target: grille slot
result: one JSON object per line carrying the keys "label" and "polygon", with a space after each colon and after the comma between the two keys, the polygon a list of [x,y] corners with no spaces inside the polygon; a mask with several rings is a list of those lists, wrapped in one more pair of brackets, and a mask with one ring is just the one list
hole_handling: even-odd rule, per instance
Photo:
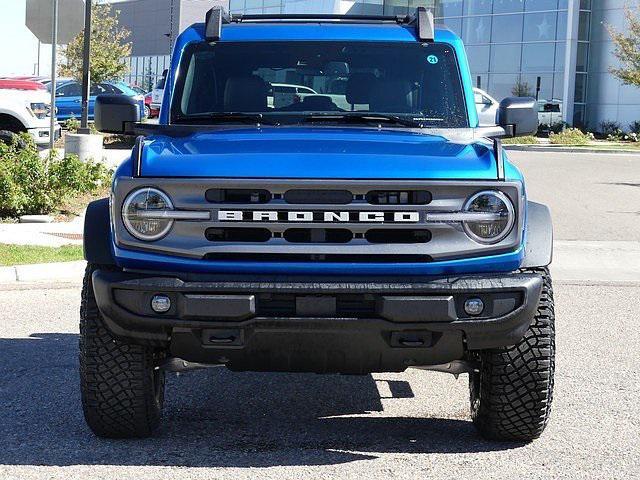
{"label": "grille slot", "polygon": [[211,203],[247,204],[264,204],[269,203],[272,199],[272,193],[265,189],[208,189],[205,194],[206,200]]}
{"label": "grille slot", "polygon": [[283,237],[286,241],[293,243],[349,243],[353,238],[353,234],[350,230],[344,229],[326,229],[316,228],[312,229],[289,229],[284,232]]}
{"label": "grille slot", "polygon": [[391,205],[395,204],[400,205],[424,205],[429,204],[432,200],[432,196],[429,191],[419,190],[376,190],[366,193],[366,200],[369,204],[380,205]]}
{"label": "grille slot", "polygon": [[208,228],[205,233],[207,240],[215,242],[267,242],[272,238],[272,234],[270,230],[263,228]]}
{"label": "grille slot", "polygon": [[347,190],[321,190],[297,189],[287,191],[284,195],[284,200],[290,204],[311,204],[309,205],[325,204],[346,205],[352,203],[353,199],[353,193]]}
{"label": "grille slot", "polygon": [[426,243],[430,241],[432,236],[430,230],[415,230],[411,229],[405,230],[377,229],[373,229],[366,232],[365,238],[369,243],[380,244],[407,244]]}
{"label": "grille slot", "polygon": [[[362,294],[343,294],[335,296],[336,300],[336,318],[372,318],[377,317],[376,310],[376,303],[375,299],[372,295]],[[256,300],[256,312],[258,316],[265,317],[291,317],[296,315],[296,295],[290,294],[275,294],[267,293],[265,294],[258,294]]]}

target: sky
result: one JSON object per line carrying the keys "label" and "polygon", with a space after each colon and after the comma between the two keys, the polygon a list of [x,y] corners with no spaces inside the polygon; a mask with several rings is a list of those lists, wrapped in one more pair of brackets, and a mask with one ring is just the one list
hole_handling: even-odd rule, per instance
{"label": "sky", "polygon": [[[38,39],[25,27],[26,0],[0,0],[0,76],[17,75],[33,75],[38,61]],[[50,76],[51,60],[51,45],[42,45],[40,58],[40,76]]]}

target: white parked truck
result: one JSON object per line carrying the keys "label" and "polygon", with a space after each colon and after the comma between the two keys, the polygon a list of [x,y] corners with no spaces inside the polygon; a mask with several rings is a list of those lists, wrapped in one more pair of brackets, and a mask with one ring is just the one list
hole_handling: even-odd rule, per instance
{"label": "white parked truck", "polygon": [[[14,134],[26,132],[33,138],[36,144],[43,145],[49,143],[51,112],[50,94],[44,89],[34,88],[31,82],[23,82],[13,81],[7,84],[0,82],[0,132],[4,133],[3,138],[9,138],[9,132]],[[56,124],[55,134],[56,138],[60,136],[60,126]]]}

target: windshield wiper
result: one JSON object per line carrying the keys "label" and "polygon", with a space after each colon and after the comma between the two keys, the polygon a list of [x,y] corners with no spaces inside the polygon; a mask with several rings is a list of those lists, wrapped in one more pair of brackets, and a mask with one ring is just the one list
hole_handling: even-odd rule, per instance
{"label": "windshield wiper", "polygon": [[354,113],[326,113],[309,115],[304,117],[304,122],[325,121],[338,121],[362,123],[391,123],[414,128],[422,128],[424,127],[423,123],[412,119],[395,115],[391,115],[376,113],[356,112]]}
{"label": "windshield wiper", "polygon": [[174,123],[183,124],[205,124],[224,123],[228,122],[233,123],[253,123],[257,125],[261,124],[270,125],[278,125],[278,123],[270,119],[266,118],[263,114],[259,113],[225,112],[218,113],[203,113],[187,115],[181,115],[174,119]]}

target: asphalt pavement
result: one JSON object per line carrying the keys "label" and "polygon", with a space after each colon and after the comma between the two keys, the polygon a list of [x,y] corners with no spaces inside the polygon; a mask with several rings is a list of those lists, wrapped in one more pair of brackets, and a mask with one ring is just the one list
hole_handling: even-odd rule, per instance
{"label": "asphalt pavement", "polygon": [[527,175],[530,198],[551,204],[559,247],[554,269],[558,339],[556,386],[551,423],[542,438],[530,444],[485,442],[477,435],[469,419],[467,375],[456,379],[451,375],[411,370],[401,374],[377,374],[364,377],[236,373],[216,369],[169,376],[164,425],[154,438],[138,441],[109,441],[96,439],[83,423],[78,388],[77,360],[79,285],[17,285],[0,287],[0,479],[109,479],[380,478],[623,479],[640,478],[640,421],[636,412],[640,391],[640,282],[634,274],[640,237],[640,157],[510,153]]}

